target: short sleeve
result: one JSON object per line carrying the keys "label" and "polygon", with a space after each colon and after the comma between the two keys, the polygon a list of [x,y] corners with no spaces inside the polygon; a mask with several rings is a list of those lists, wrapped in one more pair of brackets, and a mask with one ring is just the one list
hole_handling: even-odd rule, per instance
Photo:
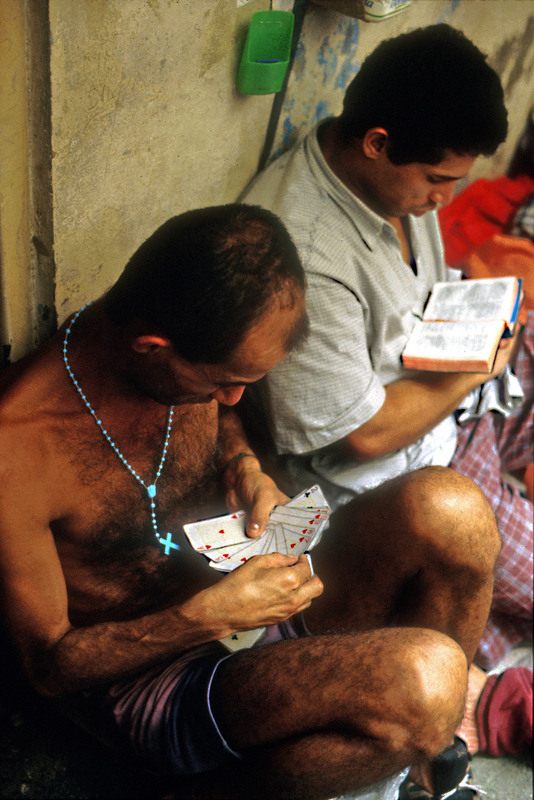
{"label": "short sleeve", "polygon": [[290,354],[261,381],[261,392],[271,424],[271,433],[278,452],[300,454],[319,449],[337,441],[369,420],[381,407],[385,398],[385,390],[372,369],[365,333],[364,312],[356,296],[342,283],[320,275],[309,274],[306,305],[310,321],[310,334],[304,345]]}

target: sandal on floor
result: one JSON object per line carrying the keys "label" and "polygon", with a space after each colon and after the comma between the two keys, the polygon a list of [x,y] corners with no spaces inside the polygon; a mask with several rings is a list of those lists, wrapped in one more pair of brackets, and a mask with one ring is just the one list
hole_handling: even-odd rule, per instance
{"label": "sandal on floor", "polygon": [[454,744],[444,750],[432,763],[432,778],[434,789],[434,794],[414,783],[407,777],[399,789],[398,800],[476,800],[486,793],[472,783],[469,767],[470,758],[465,743],[456,736]]}

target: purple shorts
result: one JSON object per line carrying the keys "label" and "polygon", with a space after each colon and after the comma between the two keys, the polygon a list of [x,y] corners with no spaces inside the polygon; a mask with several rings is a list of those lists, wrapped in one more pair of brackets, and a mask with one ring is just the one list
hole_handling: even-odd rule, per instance
{"label": "purple shorts", "polygon": [[[219,665],[237,653],[230,653],[218,642],[212,642],[187,651],[171,663],[160,665],[128,681],[122,681],[110,687],[106,699],[119,729],[131,742],[136,751],[149,768],[163,774],[178,776],[204,772],[217,768],[241,755],[230,748],[221,733],[211,710],[210,691],[214,675]],[[298,615],[280,625],[269,626],[255,647],[309,634],[302,618]]]}

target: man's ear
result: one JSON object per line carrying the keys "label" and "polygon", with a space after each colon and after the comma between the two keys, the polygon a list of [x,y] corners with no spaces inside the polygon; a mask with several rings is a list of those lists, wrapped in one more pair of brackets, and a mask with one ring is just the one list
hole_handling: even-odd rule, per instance
{"label": "man's ear", "polygon": [[386,151],[389,138],[387,131],[382,128],[370,128],[364,136],[362,144],[363,151],[366,157],[375,160],[382,156]]}
{"label": "man's ear", "polygon": [[132,343],[132,348],[135,352],[143,354],[152,353],[160,349],[166,348],[171,346],[171,343],[169,339],[158,335],[141,335],[136,337],[135,337]]}

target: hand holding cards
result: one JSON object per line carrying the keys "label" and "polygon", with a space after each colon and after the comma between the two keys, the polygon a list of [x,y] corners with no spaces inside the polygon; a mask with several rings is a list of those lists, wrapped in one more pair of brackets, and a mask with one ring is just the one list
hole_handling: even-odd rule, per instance
{"label": "hand holding cards", "polygon": [[[212,568],[225,572],[231,572],[248,561],[253,556],[277,552],[299,556],[317,544],[328,521],[330,509],[319,487],[312,486],[295,497],[285,505],[276,506],[271,513],[264,534],[254,539],[247,537],[245,532],[246,514],[240,511],[218,517],[184,525],[184,530],[194,549],[208,558]],[[264,627],[235,632],[219,640],[230,652],[253,646],[265,631]],[[314,575],[311,558],[308,554],[310,570]]]}
{"label": "hand holding cards", "polygon": [[269,521],[263,534],[254,540],[246,536],[245,531],[246,518],[245,512],[239,511],[223,516],[184,525],[184,530],[193,548],[207,557],[210,561],[210,566],[220,571],[229,572],[245,563],[250,557],[276,552],[299,555],[309,550],[317,544],[328,521],[330,509],[319,487],[313,486],[296,496],[286,504],[274,508],[269,517]]}

